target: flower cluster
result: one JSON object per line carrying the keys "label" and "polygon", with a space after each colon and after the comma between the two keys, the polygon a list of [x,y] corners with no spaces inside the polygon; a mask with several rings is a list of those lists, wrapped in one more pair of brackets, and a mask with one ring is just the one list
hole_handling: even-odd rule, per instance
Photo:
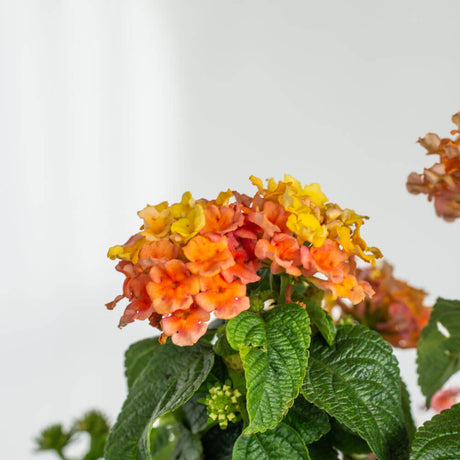
{"label": "flower cluster", "polygon": [[209,393],[205,399],[200,401],[207,405],[207,413],[211,421],[215,421],[219,423],[220,427],[224,429],[228,426],[228,421],[233,423],[238,420],[239,406],[239,398],[242,396],[238,389],[232,389],[231,383],[228,379],[224,384],[217,383],[209,389]]}
{"label": "flower cluster", "polygon": [[339,299],[335,302],[342,308],[343,313],[349,314],[361,323],[380,333],[382,337],[395,347],[404,348],[415,348],[421,331],[427,324],[432,309],[424,305],[425,292],[409,285],[405,282],[393,276],[393,268],[387,261],[376,266],[357,270],[358,279],[370,283],[375,293],[373,297],[365,299],[357,305],[351,306],[344,300]]}
{"label": "flower cluster", "polygon": [[442,138],[432,132],[417,141],[427,150],[427,154],[432,154],[439,155],[439,161],[429,168],[424,169],[423,175],[412,172],[409,176],[407,182],[407,188],[409,192],[415,194],[426,193],[430,202],[433,198],[436,212],[437,215],[448,221],[453,221],[460,216],[460,112],[457,112],[452,118],[453,123],[457,125],[457,129],[450,132],[453,135],[457,134],[456,139]]}
{"label": "flower cluster", "polygon": [[276,182],[270,178],[266,189],[261,180],[252,176],[251,180],[258,190],[253,197],[233,191],[221,192],[215,200],[194,200],[188,191],[184,194],[180,203],[170,205],[166,202],[153,206],[148,206],[138,213],[143,222],[142,228],[123,245],[112,247],[107,255],[112,259],[121,259],[116,268],[126,276],[122,293],[106,306],[111,309],[123,298],[128,298],[129,303],[120,321],[120,328],[136,319],[148,319],[151,325],[162,330],[162,341],[169,335],[177,346],[192,345],[205,333],[211,313],[222,319],[231,319],[251,306],[246,286],[261,279],[257,271],[264,267],[276,275],[282,273],[308,281],[323,290],[330,292],[333,298],[344,297],[357,304],[373,292],[368,282],[358,280],[355,275],[356,269],[355,256],[372,263],[382,255],[377,248],[369,247],[360,235],[360,228],[366,217],[329,202],[317,183],[303,187],[294,177],[286,175],[284,181]]}

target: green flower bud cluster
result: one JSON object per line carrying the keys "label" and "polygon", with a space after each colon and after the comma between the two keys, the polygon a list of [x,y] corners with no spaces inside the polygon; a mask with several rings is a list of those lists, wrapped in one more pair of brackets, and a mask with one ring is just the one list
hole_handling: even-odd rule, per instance
{"label": "green flower bud cluster", "polygon": [[217,421],[221,428],[225,429],[228,425],[228,422],[236,422],[239,418],[239,398],[241,397],[241,393],[236,389],[232,389],[230,381],[228,381],[222,386],[219,382],[209,389],[209,393],[204,402],[207,406],[207,411],[208,415],[212,421]]}

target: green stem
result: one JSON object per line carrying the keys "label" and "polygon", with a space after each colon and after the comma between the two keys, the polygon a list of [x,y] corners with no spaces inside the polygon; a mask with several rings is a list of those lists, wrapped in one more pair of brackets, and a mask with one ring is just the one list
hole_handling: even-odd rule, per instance
{"label": "green stem", "polygon": [[281,275],[280,292],[279,299],[278,297],[278,302],[279,304],[283,304],[286,303],[286,299],[285,295],[286,289],[289,284],[289,280],[288,276],[284,275]]}

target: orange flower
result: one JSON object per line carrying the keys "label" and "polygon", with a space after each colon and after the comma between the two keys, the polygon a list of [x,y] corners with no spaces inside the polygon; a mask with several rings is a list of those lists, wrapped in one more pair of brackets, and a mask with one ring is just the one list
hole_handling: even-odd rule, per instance
{"label": "orange flower", "polygon": [[203,309],[209,312],[214,312],[216,317],[222,319],[230,319],[236,316],[243,311],[249,309],[250,305],[249,299],[246,295],[246,286],[240,281],[236,281],[229,283],[224,280],[220,274],[212,277],[205,277],[201,278],[201,293],[195,296],[196,303]]}
{"label": "orange flower", "polygon": [[154,241],[143,246],[140,251],[139,256],[140,259],[153,259],[155,260],[164,258],[169,260],[174,259],[178,256],[179,248],[169,241],[167,240],[160,240],[158,241]]}
{"label": "orange flower", "polygon": [[112,310],[121,299],[127,298],[130,302],[125,309],[124,313],[119,323],[120,328],[137,319],[142,320],[149,318],[153,311],[153,306],[146,290],[146,286],[150,279],[148,275],[139,264],[135,265],[127,261],[122,261],[117,264],[116,269],[124,274],[126,277],[123,287],[123,294],[116,297],[113,301],[105,305],[108,309]]}
{"label": "orange flower", "polygon": [[160,263],[152,267],[150,271],[150,277],[152,281],[147,284],[147,292],[151,299],[156,312],[165,315],[180,309],[185,309],[192,305],[193,301],[193,295],[197,294],[200,290],[199,279],[197,276],[191,274],[183,262],[177,259],[173,259],[165,263]]}
{"label": "orange flower", "polygon": [[[435,133],[429,133],[424,137],[417,141],[427,150],[427,154],[434,154],[439,155],[439,161],[429,168],[425,168],[422,174],[418,174],[413,171],[408,177],[406,186],[409,192],[414,194],[427,193],[429,201],[434,200],[435,210],[437,215],[447,221],[453,221],[460,217],[460,135],[454,139],[446,138],[441,139]],[[457,125],[457,129],[452,131],[451,134],[460,134],[460,111],[452,117],[452,121]]]}
{"label": "orange flower", "polygon": [[358,281],[354,275],[346,274],[340,282],[335,283],[329,280],[325,280],[312,277],[307,278],[309,282],[310,282],[320,289],[331,292],[332,300],[342,297],[350,300],[353,304],[357,304],[365,299],[366,295],[372,296],[374,292],[370,284],[365,281]]}
{"label": "orange flower", "polygon": [[261,280],[258,274],[257,276],[257,271],[260,267],[260,261],[257,260],[254,253],[255,243],[254,239],[240,238],[236,237],[236,232],[232,232],[227,235],[229,249],[234,259],[235,263],[227,269],[222,270],[221,274],[227,282],[232,282],[234,279],[239,278],[243,284],[247,284]]}
{"label": "orange flower", "polygon": [[169,316],[162,319],[161,322],[161,326],[163,331],[167,336],[171,336],[173,343],[179,346],[190,346],[197,342],[200,337],[204,335],[207,329],[207,325],[206,323],[210,318],[210,314],[200,308],[192,306],[190,309],[184,310],[178,310],[174,312]]}
{"label": "orange flower", "polygon": [[415,348],[421,332],[428,322],[431,310],[424,305],[425,292],[409,285],[405,282],[393,276],[393,268],[388,262],[384,262],[378,266],[365,269],[357,269],[357,276],[360,283],[369,283],[375,293],[374,297],[365,299],[353,307],[350,307],[339,299],[337,303],[343,311],[352,315],[355,319],[381,334],[383,338],[396,347],[403,348]]}
{"label": "orange flower", "polygon": [[244,217],[241,211],[241,205],[237,206],[233,205],[219,207],[213,204],[211,204],[204,209],[205,223],[204,227],[200,231],[201,234],[211,233],[224,234],[235,230],[242,225],[244,221]]}
{"label": "orange flower", "polygon": [[289,213],[280,205],[273,202],[267,201],[263,203],[263,211],[255,211],[248,214],[248,219],[259,226],[264,232],[263,238],[267,238],[272,237],[276,233],[282,232],[284,233],[288,231],[286,224],[289,216]]}
{"label": "orange flower", "polygon": [[189,242],[183,249],[184,254],[190,262],[186,264],[190,271],[195,274],[199,274],[203,276],[212,276],[218,274],[220,271],[228,268],[234,264],[234,260],[229,250],[226,237],[224,236],[218,237],[212,240],[201,235],[197,235],[189,241]]}
{"label": "orange flower", "polygon": [[263,238],[257,242],[255,249],[256,256],[261,259],[268,259],[272,260],[271,269],[272,273],[276,274],[281,273],[285,269],[286,273],[296,276],[300,276],[301,272],[298,266],[301,265],[300,251],[300,247],[296,239],[293,237],[284,233],[278,233],[269,241]]}
{"label": "orange flower", "polygon": [[338,243],[327,238],[320,247],[311,247],[310,252],[313,263],[317,270],[325,275],[334,283],[340,283],[343,279],[347,270],[343,263],[348,259],[348,255],[340,249]]}

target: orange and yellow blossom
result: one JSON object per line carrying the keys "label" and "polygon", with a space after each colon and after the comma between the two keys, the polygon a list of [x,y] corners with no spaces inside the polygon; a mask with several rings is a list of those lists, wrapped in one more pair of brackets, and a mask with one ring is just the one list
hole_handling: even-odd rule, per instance
{"label": "orange and yellow blossom", "polygon": [[143,245],[139,253],[139,259],[144,260],[148,260],[150,261],[164,259],[169,260],[177,258],[179,252],[179,248],[168,240],[157,240]]}
{"label": "orange and yellow blossom", "polygon": [[[384,339],[396,347],[403,348],[412,348],[416,346],[421,330],[426,326],[432,309],[424,305],[424,300],[426,293],[422,290],[414,288],[407,283],[394,277],[393,268],[389,263],[383,262],[377,266],[357,270],[357,276],[360,283],[368,283],[376,293],[372,298],[366,298],[353,307],[349,307],[346,302],[339,299],[337,303],[345,313],[352,315],[355,319],[380,333]],[[343,297],[339,292],[339,296]]]}
{"label": "orange and yellow blossom", "polygon": [[175,259],[166,262],[157,264],[152,267],[150,271],[150,277],[152,281],[148,283],[146,288],[153,305],[155,312],[166,315],[180,309],[186,309],[192,305],[194,296],[200,291],[200,284],[199,277],[191,274],[183,261]]}
{"label": "orange and yellow blossom", "polygon": [[109,258],[122,260],[117,267],[126,277],[122,294],[106,306],[111,309],[124,297],[129,301],[121,320],[120,327],[137,319],[148,319],[151,325],[160,329],[162,343],[170,335],[175,344],[183,346],[195,343],[206,331],[211,312],[219,318],[230,319],[250,307],[246,286],[259,280],[259,268],[269,266],[273,275],[283,273],[306,280],[336,297],[344,297],[357,304],[373,292],[368,282],[356,278],[355,256],[371,263],[382,254],[375,248],[369,248],[360,235],[360,228],[366,218],[328,201],[318,184],[303,185],[291,176],[285,174],[284,181],[269,179],[266,189],[260,179],[251,175],[251,180],[258,190],[253,197],[228,190],[220,193],[216,200],[195,200],[189,192],[184,193],[180,202],[170,205],[166,202],[153,206],[148,206],[138,213],[143,220],[142,228],[122,246],[114,246],[109,251]]}
{"label": "orange and yellow blossom", "polygon": [[283,233],[288,231],[287,225],[287,221],[289,217],[289,213],[279,204],[269,201],[264,201],[263,208],[261,211],[253,211],[248,214],[248,220],[260,227],[264,231],[263,238],[270,238],[276,233],[283,232]]}
{"label": "orange and yellow blossom", "polygon": [[438,162],[429,168],[425,168],[422,174],[412,172],[408,177],[406,186],[409,192],[413,194],[423,193],[428,195],[428,201],[434,200],[435,211],[438,216],[449,222],[454,220],[460,218],[460,112],[457,112],[452,118],[453,123],[457,125],[457,129],[451,131],[451,135],[458,135],[454,138],[441,138],[432,132],[417,141],[427,150],[428,155],[439,155]]}
{"label": "orange and yellow blossom", "polygon": [[113,301],[106,304],[107,308],[111,310],[115,307],[120,300],[127,298],[129,302],[119,323],[119,327],[123,327],[127,324],[137,319],[143,320],[149,318],[153,311],[153,307],[146,289],[147,284],[150,280],[148,273],[141,265],[122,260],[115,268],[126,276],[123,286],[123,294],[116,297]]}
{"label": "orange and yellow blossom", "polygon": [[111,260],[119,259],[122,260],[129,261],[135,264],[139,258],[139,254],[144,245],[146,241],[141,234],[136,234],[131,237],[125,244],[121,245],[116,245],[110,248],[107,255]]}
{"label": "orange and yellow blossom", "polygon": [[179,346],[190,346],[197,342],[205,333],[207,329],[207,322],[210,318],[210,314],[206,311],[196,306],[193,306],[186,310],[178,310],[174,312],[169,316],[165,317],[161,320],[161,327],[165,335],[171,337],[173,343]]}
{"label": "orange and yellow blossom", "polygon": [[[231,282],[236,279],[239,279],[243,284],[247,284],[259,281],[260,277],[257,272],[261,265],[261,263],[255,255],[256,238],[251,238],[237,237],[236,232],[231,232],[226,235],[228,243],[228,247],[231,253],[235,263],[226,269],[222,270],[221,274],[227,282]],[[243,232],[243,236],[248,236],[247,233]]]}
{"label": "orange and yellow blossom", "polygon": [[[289,274],[297,277],[301,275],[302,273],[299,267],[302,263],[301,258],[301,248],[297,240],[292,236],[282,233],[276,233],[271,240],[261,239],[257,242],[255,249],[255,255],[261,259],[269,259],[272,261],[271,268],[272,273],[278,274],[284,271]],[[308,251],[308,249],[304,246],[301,247]]]}
{"label": "orange and yellow blossom", "polygon": [[313,264],[317,271],[328,277],[333,283],[340,283],[348,271],[348,267],[344,263],[350,257],[342,250],[341,250],[338,243],[329,239],[326,239],[321,247],[311,247],[310,252]]}
{"label": "orange and yellow blossom", "polygon": [[343,278],[341,282],[335,283],[331,281],[310,277],[306,279],[320,289],[330,292],[331,299],[334,300],[340,297],[348,299],[355,305],[362,301],[366,298],[366,295],[371,296],[375,293],[370,285],[370,284],[364,281],[358,281],[355,275],[346,274]]}
{"label": "orange and yellow blossom", "polygon": [[174,219],[171,213],[167,202],[163,202],[154,206],[147,205],[143,210],[138,212],[138,216],[145,222],[141,228],[141,233],[148,241],[161,240],[169,235],[171,225]]}
{"label": "orange and yellow blossom", "polygon": [[199,232],[202,234],[210,233],[223,234],[233,231],[244,224],[244,217],[241,212],[241,206],[234,205],[217,207],[219,206],[212,204],[205,207],[204,210],[205,223]]}
{"label": "orange and yellow blossom", "polygon": [[212,276],[217,274],[221,271],[230,267],[235,263],[228,247],[226,236],[218,236],[212,240],[204,236],[198,235],[189,241],[189,243],[182,250],[189,261],[186,265],[191,272],[203,276]]}
{"label": "orange and yellow blossom", "polygon": [[221,275],[216,275],[211,277],[202,277],[200,281],[201,283],[201,292],[195,296],[195,300],[198,306],[209,313],[213,312],[217,318],[224,319],[230,319],[236,316],[243,311],[249,309],[250,305],[249,299],[246,295],[246,286],[240,281],[226,282]]}

